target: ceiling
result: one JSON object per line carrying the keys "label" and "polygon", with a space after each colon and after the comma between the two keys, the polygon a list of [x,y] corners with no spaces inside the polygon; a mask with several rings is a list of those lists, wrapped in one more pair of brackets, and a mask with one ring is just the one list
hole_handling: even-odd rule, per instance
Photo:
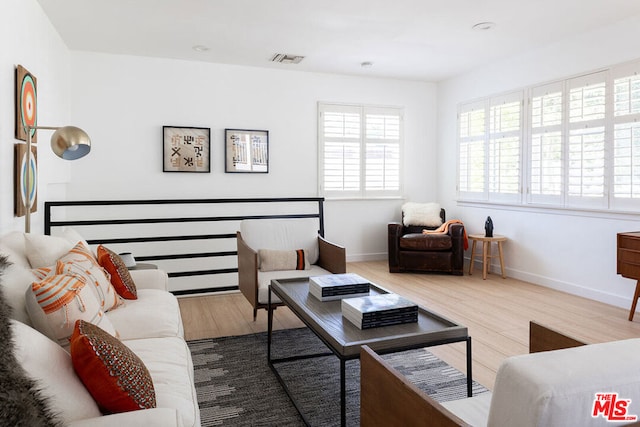
{"label": "ceiling", "polygon": [[[597,29],[640,14],[640,1],[634,0],[340,0],[37,0],[69,48],[74,50],[157,57],[306,71],[373,76],[438,82],[495,60],[557,42],[574,34]],[[299,64],[271,63],[270,58],[277,53],[306,56]],[[496,25],[490,30],[473,30],[473,25],[491,21]],[[193,46],[205,46],[205,51],[195,51]],[[360,66],[364,62],[373,63],[369,68]]]}

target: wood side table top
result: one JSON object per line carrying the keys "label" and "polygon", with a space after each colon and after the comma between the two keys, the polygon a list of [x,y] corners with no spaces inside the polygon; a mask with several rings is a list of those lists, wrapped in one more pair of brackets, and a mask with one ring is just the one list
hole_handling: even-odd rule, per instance
{"label": "wood side table top", "polygon": [[485,235],[481,234],[470,234],[468,237],[469,239],[481,241],[498,242],[506,241],[507,237],[500,235],[495,235],[491,237],[486,237]]}

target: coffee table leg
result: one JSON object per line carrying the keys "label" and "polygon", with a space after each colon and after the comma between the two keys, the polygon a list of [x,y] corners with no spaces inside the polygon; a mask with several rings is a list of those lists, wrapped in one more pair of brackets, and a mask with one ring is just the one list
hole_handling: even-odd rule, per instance
{"label": "coffee table leg", "polygon": [[466,350],[467,362],[466,372],[467,376],[467,391],[468,397],[473,397],[472,384],[473,383],[472,376],[472,354],[471,337],[468,337],[467,340]]}
{"label": "coffee table leg", "polygon": [[273,317],[272,296],[270,287],[269,285],[268,298],[268,333],[267,352],[268,362],[272,361],[271,360],[271,349],[272,333]]}
{"label": "coffee table leg", "polygon": [[346,368],[346,361],[340,357],[340,381],[341,381],[340,385],[341,391],[340,390],[341,396],[340,395],[341,402],[341,426],[346,426],[346,380],[345,376]]}

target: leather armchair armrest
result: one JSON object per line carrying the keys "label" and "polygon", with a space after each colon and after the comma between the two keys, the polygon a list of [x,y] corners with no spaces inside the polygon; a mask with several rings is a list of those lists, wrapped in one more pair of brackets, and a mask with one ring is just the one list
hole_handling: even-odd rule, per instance
{"label": "leather armchair armrest", "polygon": [[323,268],[335,274],[339,274],[346,273],[346,251],[344,247],[335,244],[328,241],[322,237],[318,235],[319,254],[318,265]]}
{"label": "leather armchair armrest", "polygon": [[399,263],[399,240],[403,233],[403,225],[397,222],[393,222],[388,224],[388,249],[389,271],[392,272],[400,272]]}
{"label": "leather armchair armrest", "polygon": [[258,259],[257,252],[250,248],[242,238],[241,234],[238,230],[237,235],[238,281],[240,290],[254,308],[254,314],[256,306],[258,303],[258,280],[257,276],[258,264]]}
{"label": "leather armchair armrest", "polygon": [[464,266],[464,226],[461,224],[452,224],[449,228],[449,233],[451,237],[452,245],[452,273],[456,275],[462,275]]}

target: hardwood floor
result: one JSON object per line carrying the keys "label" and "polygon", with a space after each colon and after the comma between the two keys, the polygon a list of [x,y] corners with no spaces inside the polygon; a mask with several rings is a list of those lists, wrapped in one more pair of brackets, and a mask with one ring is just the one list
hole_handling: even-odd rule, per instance
{"label": "hardwood floor", "polygon": [[[619,308],[510,278],[502,279],[498,274],[489,274],[487,280],[482,280],[482,273],[476,269],[475,275],[456,276],[423,274],[389,274],[386,261],[348,263],[347,269],[408,298],[441,315],[468,327],[473,347],[473,378],[491,390],[495,379],[496,370],[505,357],[528,353],[528,324],[533,320],[585,342],[592,343],[640,337],[640,316],[633,322],[627,321],[628,309]],[[266,331],[266,310],[259,310],[257,321],[253,321],[252,308],[240,293],[231,293],[222,295],[184,297],[179,300],[187,340],[203,338],[245,334]],[[465,372],[465,348],[464,343],[429,348],[433,353],[461,371]],[[282,307],[275,310],[274,327],[280,329],[304,326],[288,309]],[[633,294],[633,284],[630,283],[629,293]]]}

